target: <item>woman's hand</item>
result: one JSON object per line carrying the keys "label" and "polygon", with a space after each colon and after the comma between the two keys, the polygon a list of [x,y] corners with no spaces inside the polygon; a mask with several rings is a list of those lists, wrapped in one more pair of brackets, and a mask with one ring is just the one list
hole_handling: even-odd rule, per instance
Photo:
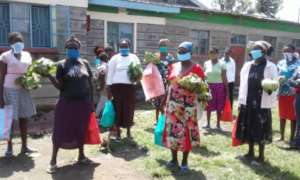
{"label": "woman's hand", "polygon": [[0,101],[0,108],[4,108],[5,103],[4,102],[3,98],[1,98]]}
{"label": "woman's hand", "polygon": [[109,87],[107,87],[107,97],[110,101],[113,97],[112,92],[111,93],[111,88]]}

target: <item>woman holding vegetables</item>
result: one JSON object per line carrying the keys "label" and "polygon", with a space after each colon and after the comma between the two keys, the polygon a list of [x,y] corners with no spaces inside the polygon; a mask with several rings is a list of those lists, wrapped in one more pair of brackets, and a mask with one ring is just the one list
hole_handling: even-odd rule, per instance
{"label": "woman holding vegetables", "polygon": [[[235,137],[243,143],[248,143],[249,147],[249,151],[244,157],[249,160],[253,160],[254,156],[254,145],[259,144],[259,156],[256,162],[264,162],[264,154],[265,144],[272,142],[272,125],[271,108],[276,105],[276,97],[275,88],[272,89],[264,85],[264,80],[277,79],[278,74],[276,65],[265,58],[270,55],[272,51],[272,47],[268,42],[262,41],[256,41],[253,46],[249,54],[252,60],[252,61],[246,63],[243,67],[240,74],[240,85],[238,102],[239,104],[239,113],[238,117]],[[270,84],[268,85],[272,86],[274,85]]]}
{"label": "woman holding vegetables", "polygon": [[[180,169],[181,172],[185,172],[189,170],[188,167],[188,155],[191,150],[193,145],[196,145],[200,143],[200,137],[197,119],[197,111],[196,107],[197,95],[196,93],[181,87],[179,83],[181,79],[189,75],[193,74],[199,78],[204,79],[204,73],[202,69],[199,65],[192,62],[192,52],[193,46],[191,42],[184,42],[179,45],[177,59],[179,62],[172,65],[169,74],[170,85],[166,100],[166,104],[165,113],[166,120],[165,127],[163,135],[163,143],[166,147],[171,149],[172,159],[167,164],[168,168],[173,168]],[[182,163],[180,167],[179,166],[177,155],[178,151],[183,151],[183,158]]]}
{"label": "woman holding vegetables", "polygon": [[[23,51],[24,47],[24,39],[22,35],[18,32],[14,32],[9,34],[8,40],[10,44],[11,49],[1,54],[0,59],[0,105],[2,109],[6,105],[13,105],[13,116],[14,120],[13,125],[15,122],[19,122],[22,144],[21,150],[21,154],[30,153],[35,152],[27,147],[27,120],[36,113],[35,107],[29,91],[16,84],[16,80],[24,74],[26,73],[27,69],[32,62],[32,58],[28,52]],[[13,156],[13,152],[12,139],[8,140],[8,146],[5,155],[7,157]],[[13,134],[13,129],[12,127],[11,138]]]}
{"label": "woman holding vegetables", "polygon": [[49,173],[52,173],[56,171],[57,155],[59,148],[68,149],[79,149],[78,163],[90,163],[91,161],[85,157],[84,150],[84,146],[85,134],[88,127],[91,112],[94,111],[93,104],[93,97],[92,74],[88,62],[80,57],[80,48],[81,44],[79,40],[72,35],[65,43],[66,53],[66,58],[58,63],[57,68],[56,77],[49,76],[49,78],[54,85],[60,92],[59,100],[56,106],[52,142],[53,140],[53,148],[52,157],[50,163]]}
{"label": "woman holding vegetables", "polygon": [[113,98],[114,106],[115,104],[116,115],[117,139],[120,140],[121,134],[120,127],[127,128],[127,137],[131,139],[131,127],[133,123],[135,104],[136,93],[135,92],[135,86],[136,82],[132,79],[131,79],[129,71],[132,65],[140,65],[140,61],[138,57],[134,54],[130,53],[130,42],[127,40],[121,40],[119,44],[119,53],[112,57],[112,59],[108,62],[107,81],[106,81],[108,88],[107,92],[108,94],[108,100]]}

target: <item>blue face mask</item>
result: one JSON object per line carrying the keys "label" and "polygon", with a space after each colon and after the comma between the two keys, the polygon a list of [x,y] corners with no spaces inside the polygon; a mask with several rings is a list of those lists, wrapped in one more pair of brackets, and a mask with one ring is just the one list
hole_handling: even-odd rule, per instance
{"label": "blue face mask", "polygon": [[80,51],[77,49],[67,49],[67,58],[74,60],[78,60],[78,59],[80,56]]}
{"label": "blue face mask", "polygon": [[119,53],[120,51],[121,56],[128,56],[129,54],[129,48],[120,48]]}
{"label": "blue face mask", "polygon": [[190,52],[183,54],[177,54],[177,59],[180,61],[186,61],[191,60],[192,57]]}
{"label": "blue face mask", "polygon": [[256,60],[262,57],[263,55],[262,50],[252,50],[250,53],[252,57],[253,60]]}
{"label": "blue face mask", "polygon": [[100,58],[96,58],[95,61],[95,66],[97,66],[101,65],[101,61]]}
{"label": "blue face mask", "polygon": [[22,50],[23,52],[24,47],[24,43],[22,42],[18,42],[13,44],[12,43],[11,47],[13,51],[14,54],[21,54]]}
{"label": "blue face mask", "polygon": [[168,52],[168,48],[165,46],[161,46],[159,49],[160,53],[167,53]]}

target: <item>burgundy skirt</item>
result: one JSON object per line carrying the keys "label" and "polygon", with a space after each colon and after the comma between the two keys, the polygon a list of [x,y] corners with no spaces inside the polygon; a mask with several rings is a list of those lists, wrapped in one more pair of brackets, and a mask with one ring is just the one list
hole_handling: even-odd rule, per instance
{"label": "burgundy skirt", "polygon": [[113,84],[111,88],[113,97],[114,99],[113,101],[115,106],[116,114],[116,125],[120,127],[126,128],[130,127],[134,124],[133,120],[134,118],[135,102],[136,96],[135,98],[136,93],[135,89],[135,85],[127,84]]}
{"label": "burgundy skirt", "polygon": [[85,134],[88,126],[90,114],[92,110],[92,103],[88,101],[84,100],[69,100],[60,98],[56,106],[55,115],[54,127],[53,132],[53,138],[52,136],[53,143],[56,147],[66,149],[73,149],[81,147],[84,143],[85,138]]}
{"label": "burgundy skirt", "polygon": [[213,111],[222,112],[224,108],[225,104],[226,97],[225,88],[224,84],[222,83],[209,83],[209,87],[211,91],[212,96],[212,100],[208,102],[208,105],[206,109],[208,111]]}

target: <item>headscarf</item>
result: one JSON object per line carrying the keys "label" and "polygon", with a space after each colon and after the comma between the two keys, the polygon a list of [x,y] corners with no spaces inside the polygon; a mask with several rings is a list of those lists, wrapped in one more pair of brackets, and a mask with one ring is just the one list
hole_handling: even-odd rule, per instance
{"label": "headscarf", "polygon": [[65,47],[66,49],[70,48],[73,48],[80,49],[81,45],[81,43],[78,38],[77,38],[73,35],[72,34],[69,38],[69,40],[68,38],[65,43]]}
{"label": "headscarf", "polygon": [[258,46],[262,48],[265,52],[268,52],[271,48],[272,46],[269,42],[261,40],[260,41],[256,41],[254,42],[254,46]]}
{"label": "headscarf", "polygon": [[193,44],[194,43],[190,42],[184,41],[186,42],[182,42],[179,46],[179,48],[184,48],[188,50],[188,52],[192,53],[193,49]]}

